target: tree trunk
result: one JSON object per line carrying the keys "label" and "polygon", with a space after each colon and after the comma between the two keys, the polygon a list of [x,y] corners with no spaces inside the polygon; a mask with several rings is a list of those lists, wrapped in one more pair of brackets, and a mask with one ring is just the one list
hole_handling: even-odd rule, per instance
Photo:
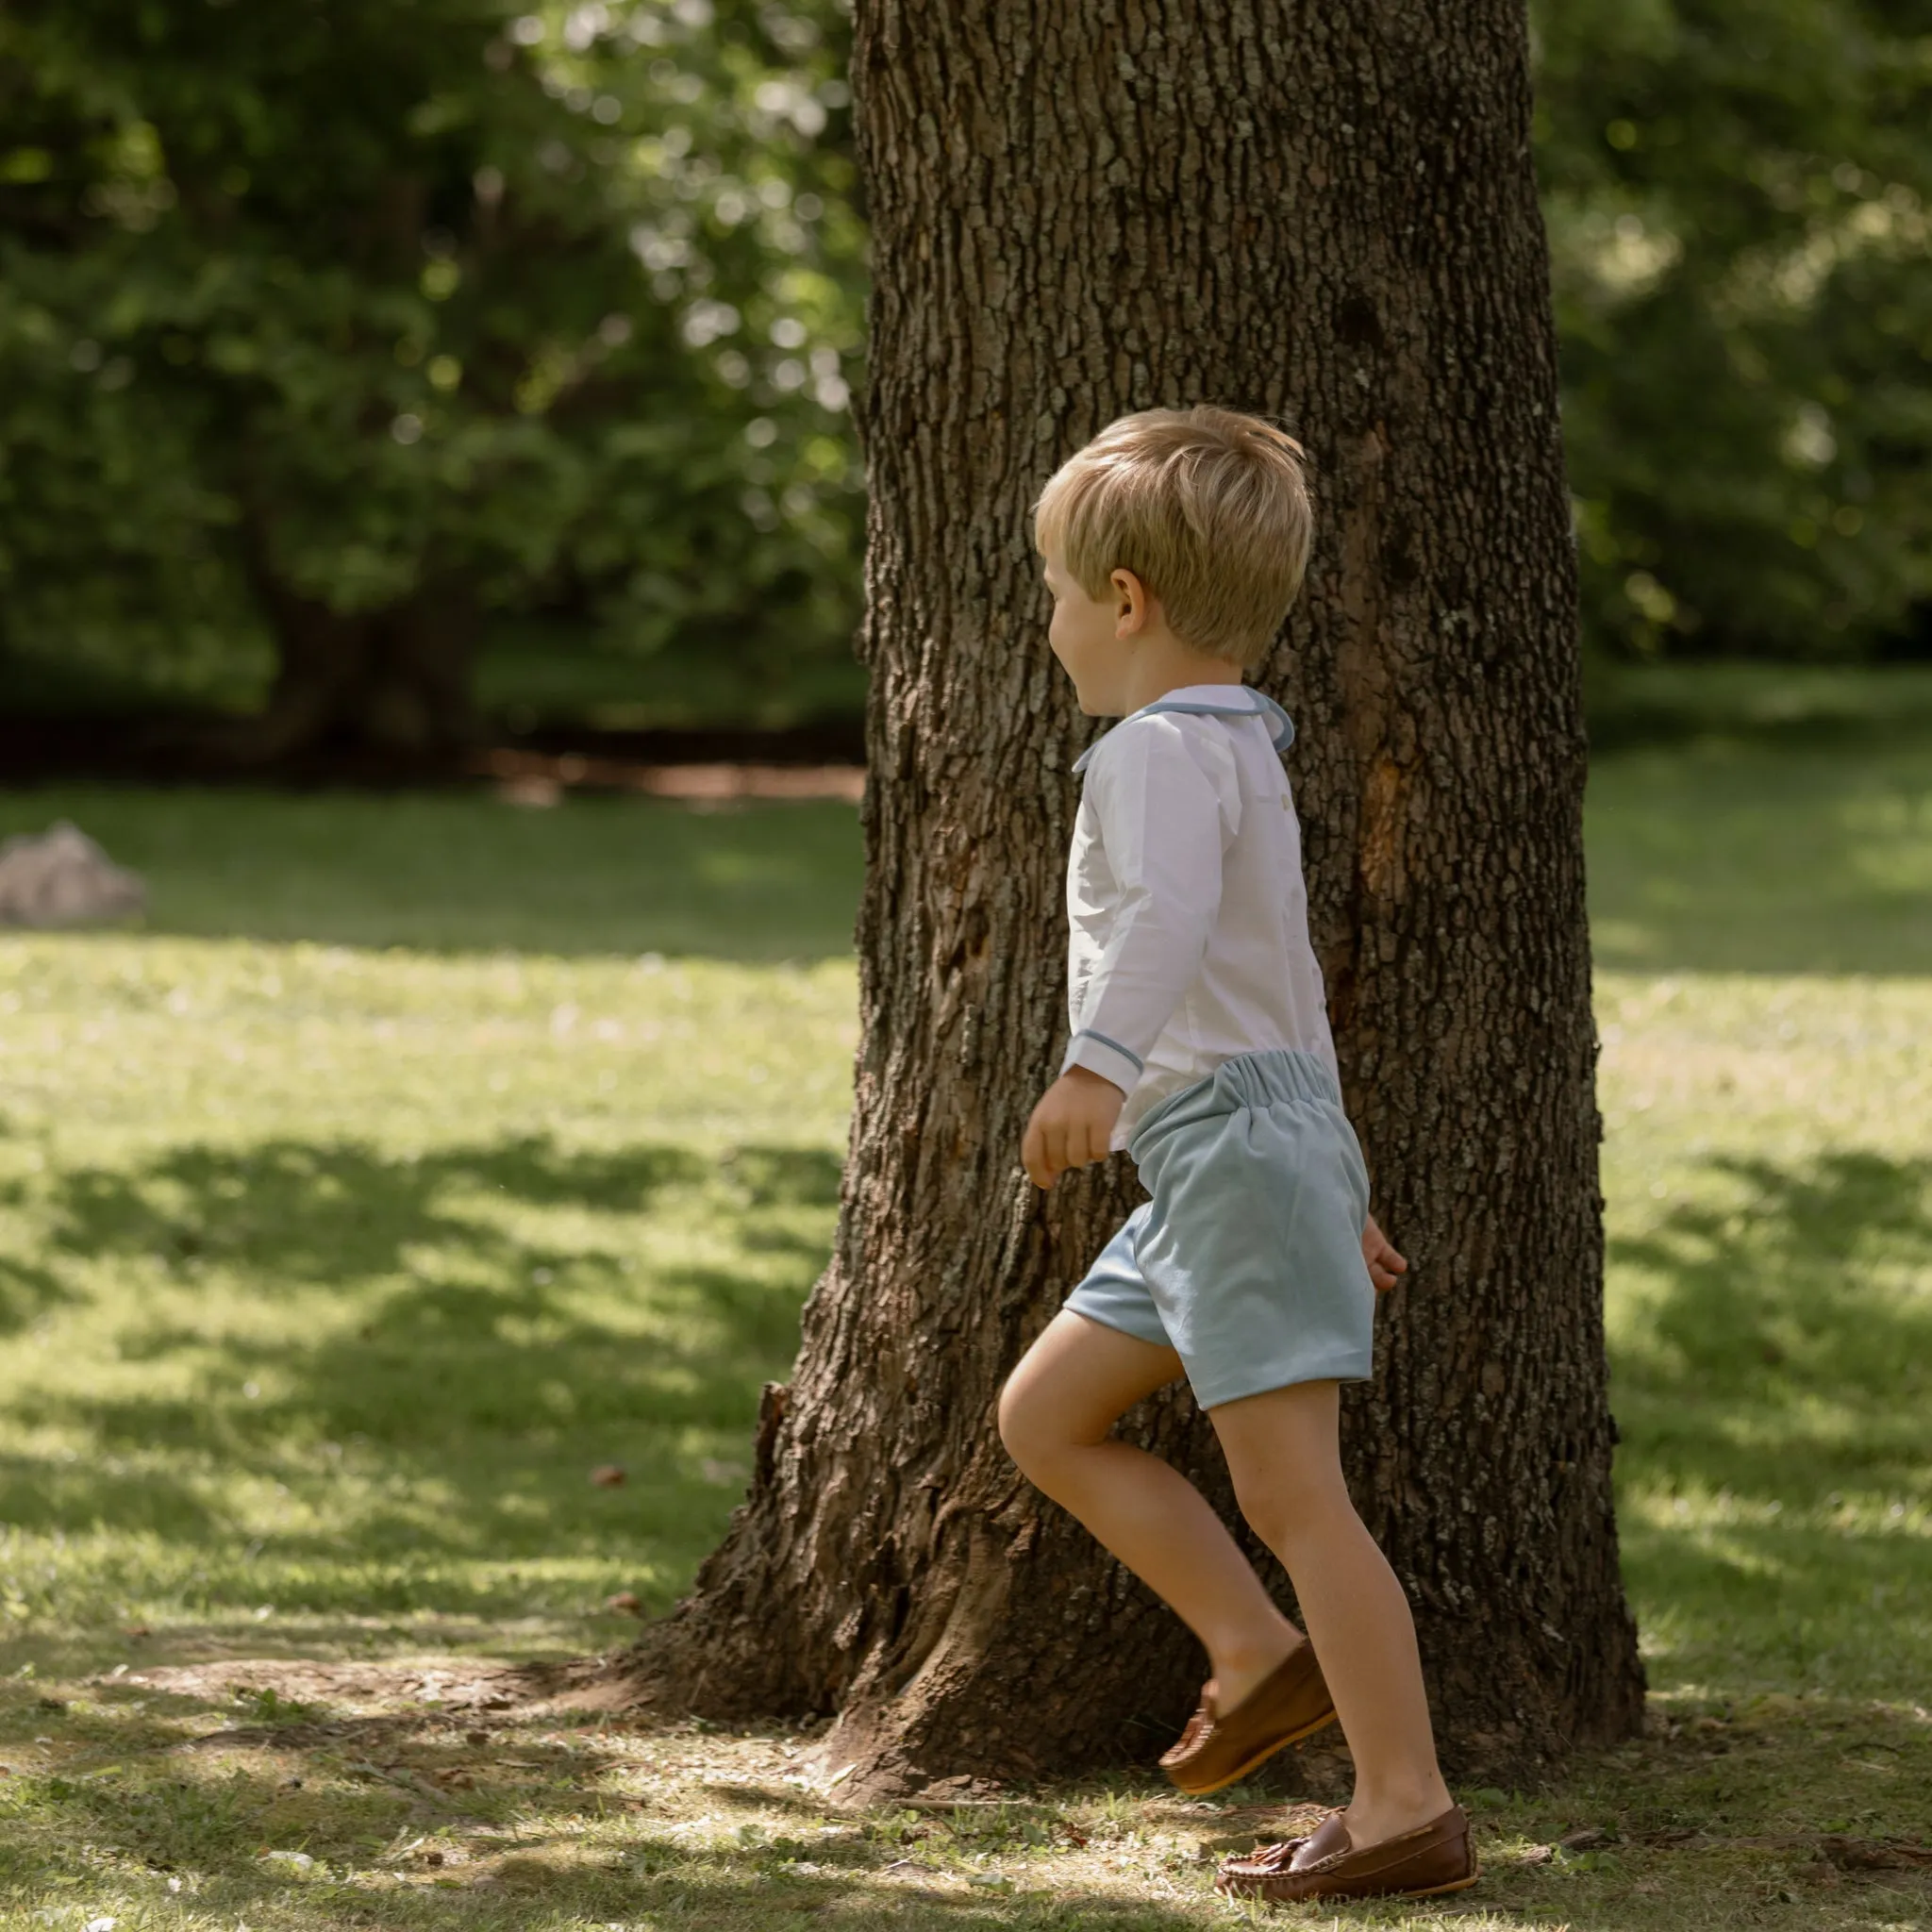
{"label": "tree trunk", "polygon": [[228,750],[244,761],[270,763],[321,748],[364,752],[408,762],[432,761],[475,741],[477,724],[471,690],[479,613],[465,587],[451,579],[425,581],[413,594],[390,607],[368,611],[339,611],[324,600],[297,591],[273,568],[265,531],[253,514],[243,521],[243,553],[254,594],[277,641],[276,677],[264,711],[227,732]]}
{"label": "tree trunk", "polygon": [[[1036,1195],[1017,1169],[1018,1135],[1064,1041],[1062,861],[1076,795],[1067,768],[1089,736],[1050,658],[1027,507],[1054,465],[1117,413],[1206,399],[1291,417],[1314,455],[1322,528],[1306,594],[1263,677],[1300,723],[1291,763],[1348,1101],[1375,1177],[1379,1216],[1414,1268],[1379,1311],[1376,1381],[1348,1396],[1346,1440],[1357,1502],[1410,1593],[1451,1769],[1525,1770],[1634,1727],[1643,1686],[1617,1566],[1605,1372],[1572,555],[1519,0],[1317,8],[1274,0],[859,1],[854,80],[875,243],[869,445],[867,881],[858,936],[864,1039],[837,1248],[807,1311],[794,1381],[767,1392],[750,1495],[688,1600],[626,1665],[646,1694],[720,1716],[837,1714],[828,1750],[871,1792],[968,1773],[1005,1776],[1155,1755],[1190,1707],[1202,1665],[1191,1638],[1008,1463],[992,1424],[1000,1381],[1138,1194],[1124,1159]],[[1185,1391],[1169,1391],[1126,1424],[1232,1509],[1219,1456]]]}

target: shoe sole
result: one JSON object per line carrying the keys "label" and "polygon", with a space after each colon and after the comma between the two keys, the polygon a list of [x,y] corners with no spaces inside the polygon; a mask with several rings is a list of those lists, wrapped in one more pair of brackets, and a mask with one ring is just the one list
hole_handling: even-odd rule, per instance
{"label": "shoe sole", "polygon": [[[1480,1881],[1481,1874],[1479,1868],[1465,1877],[1442,1885],[1384,1893],[1367,1894],[1329,1894],[1325,1896],[1337,1902],[1367,1902],[1373,1899],[1412,1900],[1454,1893],[1472,1889]],[[1275,1903],[1262,1891],[1249,1891],[1231,1888],[1224,1890],[1217,1884],[1216,1890],[1225,1897],[1258,1899],[1265,1903]],[[1305,1901],[1281,1901],[1287,1903],[1320,1902],[1324,1895],[1317,1893]]]}
{"label": "shoe sole", "polygon": [[1442,1885],[1407,1891],[1392,1895],[1406,1899],[1423,1898],[1457,1892],[1474,1888],[1479,1881],[1481,1874],[1479,1870],[1463,1878]]}
{"label": "shoe sole", "polygon": [[1223,1777],[1207,1784],[1185,1784],[1169,1773],[1170,1781],[1185,1794],[1194,1796],[1209,1794],[1233,1785],[1280,1751],[1319,1732],[1337,1721],[1337,1712],[1331,1707],[1325,1714],[1302,1728],[1269,1744]]}

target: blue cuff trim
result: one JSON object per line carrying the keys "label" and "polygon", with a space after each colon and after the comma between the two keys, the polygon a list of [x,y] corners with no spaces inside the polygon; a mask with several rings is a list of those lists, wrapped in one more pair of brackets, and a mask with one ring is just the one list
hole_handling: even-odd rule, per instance
{"label": "blue cuff trim", "polygon": [[1081,1029],[1073,1035],[1073,1040],[1090,1039],[1120,1055],[1133,1065],[1137,1073],[1144,1072],[1144,1061],[1141,1058],[1113,1040],[1091,1029]]}

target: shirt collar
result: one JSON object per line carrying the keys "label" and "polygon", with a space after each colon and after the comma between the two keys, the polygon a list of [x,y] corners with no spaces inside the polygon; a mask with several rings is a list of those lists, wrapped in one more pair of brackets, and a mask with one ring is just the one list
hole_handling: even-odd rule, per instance
{"label": "shirt collar", "polygon": [[1294,725],[1279,704],[1253,687],[1215,683],[1175,689],[1127,716],[1086,749],[1072,767],[1075,775],[1083,774],[1106,739],[1126,723],[1163,712],[1236,717],[1259,716],[1268,721],[1275,751],[1284,753],[1294,740]]}

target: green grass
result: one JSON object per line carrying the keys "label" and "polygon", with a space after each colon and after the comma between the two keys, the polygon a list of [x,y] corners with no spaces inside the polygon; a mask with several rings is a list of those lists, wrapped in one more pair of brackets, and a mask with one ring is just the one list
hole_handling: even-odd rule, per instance
{"label": "green grass", "polygon": [[[1141,1778],[1064,1787],[960,1812],[842,1811],[806,1738],[606,1724],[566,1704],[488,1707],[500,1661],[608,1649],[636,1627],[601,1605],[627,1589],[651,1611],[674,1600],[737,1499],[760,1382],[783,1374],[833,1223],[853,1037],[854,815],[827,805],[699,815],[639,801],[525,811],[478,797],[290,798],[95,791],[0,798],[0,835],[67,813],[151,876],[156,901],[143,933],[0,939],[0,1926],[388,1928],[1186,1927],[1222,1923],[1202,1857],[1265,1827],[1267,1786],[1189,1808]],[[1909,730],[1794,744],[1779,726],[1602,758],[1590,806],[1611,1261],[1609,1316],[1626,1569],[1654,1686],[1651,1735],[1536,1793],[1471,1792],[1491,1876],[1457,1923],[1503,1927],[1932,1929],[1927,1875],[1872,1848],[1932,1832],[1932,944],[1916,879],[1932,880],[1932,743]],[[1387,1907],[1344,1919],[1424,1928],[1451,1915]],[[1304,1753],[1303,1790],[1339,1790],[1341,1761]],[[426,1702],[409,1658],[450,1672]]]}
{"label": "green grass", "polygon": [[1650,747],[1599,759],[1591,783],[1591,870],[1595,953],[1604,966],[1643,973],[1925,975],[1932,973],[1932,737],[1882,737],[1853,749],[1841,742],[1781,744],[1713,738],[1673,748]]}
{"label": "green grass", "polygon": [[1621,1529],[1655,1687],[1676,1692],[1734,1696],[1799,1689],[1848,1699],[1924,1701],[1932,1682],[1932,980],[1717,977],[1646,980],[1616,974],[1602,982],[1613,1402],[1626,1439],[1619,1458]]}
{"label": "green grass", "polygon": [[148,934],[387,949],[593,958],[657,952],[755,962],[849,958],[860,871],[853,809],[831,802],[697,810],[655,801],[576,795],[550,810],[502,805],[472,793],[317,794],[140,791],[92,785],[0,795],[0,837],[70,817],[155,885]]}
{"label": "green grass", "polygon": [[1640,746],[1721,741],[1789,747],[1831,743],[1855,752],[1881,739],[1924,735],[1932,725],[1932,666],[1922,662],[1883,665],[1660,661],[1636,665],[1586,658],[1583,683],[1591,741],[1597,755],[1618,754]]}

